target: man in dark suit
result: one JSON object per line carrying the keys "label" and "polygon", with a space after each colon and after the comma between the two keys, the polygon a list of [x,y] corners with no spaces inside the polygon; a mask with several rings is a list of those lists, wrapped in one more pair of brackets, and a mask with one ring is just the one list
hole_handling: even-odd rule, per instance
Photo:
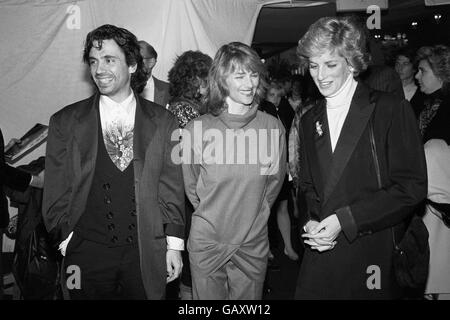
{"label": "man in dark suit", "polygon": [[[30,174],[10,166],[5,163],[4,154],[4,142],[1,128],[0,131],[0,301],[3,296],[3,283],[2,260],[1,258],[2,252],[3,229],[7,227],[9,221],[8,202],[4,193],[3,186],[6,186],[12,189],[20,191],[25,191],[29,185],[39,188],[42,188],[43,184],[43,172],[37,176],[33,176]],[[13,140],[12,143],[16,143]]]}
{"label": "man in dark suit", "polygon": [[372,89],[393,94],[399,101],[405,99],[402,83],[398,74],[394,69],[388,66],[382,65],[370,65],[365,72],[361,73],[359,77],[362,82]]}
{"label": "man in dark suit", "polygon": [[147,81],[144,88],[140,90],[142,90],[141,96],[148,100],[156,103],[165,107],[168,103],[169,99],[169,84],[152,76],[152,71],[157,61],[157,52],[151,45],[146,42],[141,40],[139,42],[140,48],[140,52],[143,58],[144,64],[144,69],[146,73],[147,77]]}
{"label": "man in dark suit", "polygon": [[176,279],[182,270],[181,251],[184,247],[184,193],[181,168],[171,157],[172,150],[178,141],[171,141],[172,132],[178,130],[178,123],[171,113],[160,106],[141,98],[135,91],[146,79],[137,38],[127,30],[110,25],[104,25],[89,33],[86,38],[83,59],[88,64],[98,92],[89,98],[66,107],[52,116],[50,122],[46,162],[46,181],[44,191],[43,213],[46,227],[65,258],[64,265],[66,271],[81,270],[81,286],[77,286],[75,281],[68,287],[71,299],[164,299],[166,282]]}

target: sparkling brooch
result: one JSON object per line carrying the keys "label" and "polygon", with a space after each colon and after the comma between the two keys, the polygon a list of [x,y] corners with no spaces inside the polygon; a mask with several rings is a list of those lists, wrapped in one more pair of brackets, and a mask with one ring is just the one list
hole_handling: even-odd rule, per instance
{"label": "sparkling brooch", "polygon": [[323,134],[322,125],[318,120],[316,123],[316,131],[320,138]]}

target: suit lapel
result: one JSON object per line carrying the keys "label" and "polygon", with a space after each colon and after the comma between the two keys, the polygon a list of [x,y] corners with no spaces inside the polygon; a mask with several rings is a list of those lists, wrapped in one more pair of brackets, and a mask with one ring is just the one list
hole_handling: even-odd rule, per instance
{"label": "suit lapel", "polygon": [[135,125],[134,130],[133,145],[134,161],[134,168],[135,178],[139,178],[141,176],[145,160],[146,151],[150,142],[153,138],[157,127],[153,119],[154,114],[151,107],[148,107],[142,103],[140,96],[136,95],[135,94],[136,102]]}
{"label": "suit lapel", "polygon": [[343,125],[341,132],[334,151],[331,169],[329,172],[329,177],[325,186],[324,193],[324,201],[323,206],[328,201],[334,189],[339,181],[346,166],[357,145],[360,138],[366,127],[372,113],[376,104],[370,104],[369,94],[369,90],[364,86],[359,83],[352,99],[349,111]]}
{"label": "suit lapel", "polygon": [[74,134],[80,154],[80,167],[82,175],[94,172],[95,163],[97,155],[98,145],[98,118],[99,96],[97,93],[87,101],[85,107],[81,109],[77,116],[78,121],[74,129]]}

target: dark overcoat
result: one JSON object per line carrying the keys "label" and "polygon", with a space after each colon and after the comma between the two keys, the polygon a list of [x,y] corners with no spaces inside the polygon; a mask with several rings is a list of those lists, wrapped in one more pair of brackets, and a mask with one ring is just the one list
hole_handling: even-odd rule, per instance
{"label": "dark overcoat", "polygon": [[[395,228],[396,236],[401,236],[402,226],[417,204],[426,197],[427,187],[426,166],[423,147],[416,120],[409,103],[386,93],[375,93],[359,82],[334,151],[332,151],[328,126],[325,98],[315,102],[315,106],[302,117],[300,129],[300,188],[307,210],[303,216],[302,225],[311,219],[320,221],[333,214],[337,215],[342,228],[334,249],[322,253],[306,248],[298,279],[296,299],[387,299],[399,297],[400,292],[396,284],[393,272],[392,259],[394,245],[391,226]],[[369,131],[369,119],[373,127],[376,152],[379,164],[382,188],[379,188]]]}

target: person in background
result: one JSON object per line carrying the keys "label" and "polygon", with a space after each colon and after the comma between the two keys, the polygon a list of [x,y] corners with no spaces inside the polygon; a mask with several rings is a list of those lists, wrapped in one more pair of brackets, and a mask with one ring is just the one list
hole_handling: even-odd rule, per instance
{"label": "person in background", "polygon": [[424,107],[424,94],[420,91],[418,86],[416,85],[414,76],[417,71],[417,67],[414,63],[415,59],[415,54],[414,50],[410,49],[401,49],[396,55],[395,65],[395,69],[401,79],[404,93],[405,99],[409,101],[412,107],[417,118],[419,117],[420,113]]}
{"label": "person in background", "polygon": [[370,60],[367,63],[367,67],[358,74],[358,81],[363,83],[370,88],[379,91],[390,93],[396,97],[400,101],[405,98],[403,91],[402,82],[395,69],[389,66],[385,65],[384,57],[380,43],[371,37],[366,27],[363,31],[367,40],[366,48],[365,49],[370,56]]}
{"label": "person in background", "polygon": [[[306,210],[301,212],[301,224],[305,232],[302,236],[308,248],[305,250],[297,282],[296,299],[393,299],[402,297],[402,291],[396,282],[393,272],[392,258],[394,250],[392,228],[402,230],[405,220],[412,215],[415,207],[425,198],[427,185],[424,151],[414,114],[408,102],[387,93],[372,90],[354,78],[367,67],[370,59],[363,29],[352,17],[325,17],[316,21],[300,40],[297,50],[302,66],[306,67],[323,97],[311,102],[314,106],[301,117],[298,131],[300,135],[299,195],[306,203]],[[381,286],[371,287],[368,270],[375,265],[380,269],[379,279]]]}
{"label": "person in background", "polygon": [[303,89],[302,85],[303,81],[302,77],[299,75],[294,75],[292,78],[292,88],[291,93],[288,97],[288,101],[294,112],[299,108],[302,103],[303,95]]}
{"label": "person in background", "polygon": [[[169,90],[171,98],[168,108],[176,117],[178,121],[180,129],[184,128],[188,122],[206,113],[203,101],[207,88],[207,77],[212,61],[211,57],[199,51],[186,51],[177,58],[173,66],[169,71],[168,77],[170,86]],[[180,278],[179,293],[181,300],[192,300],[192,282],[189,261],[188,250],[182,251],[183,265],[183,270]],[[186,226],[185,239],[188,239],[189,235],[192,214],[194,210],[191,203],[186,198],[185,205]]]}
{"label": "person in background", "polygon": [[[288,201],[291,194],[292,183],[289,180],[288,175],[286,175],[282,188],[272,208],[272,210],[276,212],[277,224],[283,239],[284,247],[283,253],[292,260],[297,260],[300,258],[293,248],[291,238],[291,223],[288,208]],[[289,132],[294,115],[293,111],[288,104],[281,107],[280,103],[282,99],[284,91],[282,86],[277,82],[271,82],[268,87],[265,100],[260,104],[260,110],[268,113],[281,121],[287,133]],[[286,135],[286,143],[288,138]]]}
{"label": "person in background", "polygon": [[55,113],[50,120],[45,166],[47,175],[44,188],[43,205],[43,216],[45,225],[52,239],[64,257],[64,270],[72,265],[78,266],[81,273],[80,286],[68,287],[71,299],[91,300],[96,299],[164,299],[166,284],[179,276],[182,266],[181,252],[184,248],[184,192],[180,162],[171,155],[178,142],[172,140],[172,134],[178,132],[178,124],[174,116],[164,108],[139,96],[135,90],[147,81],[137,39],[129,30],[111,25],[103,25],[88,33],[85,43],[83,59],[88,66],[97,90],[90,98],[72,104]]}
{"label": "person in background", "polygon": [[[238,41],[221,46],[214,59],[208,77],[208,88],[206,99],[208,113],[188,123],[183,132],[183,173],[186,193],[194,208],[188,242],[194,299],[261,299],[266,271],[269,248],[267,224],[271,208],[281,188],[286,173],[285,134],[283,126],[279,120],[258,110],[258,105],[264,96],[264,87],[265,67],[256,52],[248,46]],[[265,152],[270,150],[270,156]]]}
{"label": "person in background", "polygon": [[180,128],[184,128],[189,121],[201,115],[206,113],[205,107],[202,100],[206,93],[207,87],[207,75],[212,62],[212,58],[205,54],[199,51],[186,51],[176,59],[174,65],[169,71],[169,85],[170,101],[168,109],[177,117]]}
{"label": "person in background", "polygon": [[5,195],[3,187],[6,186],[14,190],[21,191],[25,191],[29,186],[37,188],[42,188],[44,183],[44,171],[42,171],[37,175],[32,175],[11,166],[5,163],[4,151],[9,149],[14,144],[20,143],[19,139],[13,139],[5,146],[2,132],[0,128],[0,300],[3,300],[3,285],[2,256],[3,238],[4,228],[8,227],[9,220],[8,201]]}
{"label": "person in background", "polygon": [[140,52],[142,56],[144,64],[144,70],[146,74],[147,82],[137,88],[137,92],[141,94],[144,98],[165,107],[169,100],[169,85],[168,83],[158,79],[152,75],[152,70],[156,64],[158,55],[155,49],[148,43],[142,40],[138,42],[140,47]]}
{"label": "person in background", "polygon": [[417,51],[418,70],[416,77],[419,83],[420,89],[426,96],[424,99],[425,108],[421,111],[419,118],[419,125],[423,138],[424,143],[431,139],[443,139],[448,145],[450,142],[450,129],[449,125],[450,121],[450,47],[442,45],[438,45],[431,47],[422,47]]}
{"label": "person in background", "polygon": [[446,205],[447,209],[447,217],[450,216],[450,146],[443,139],[430,139],[424,145],[427,164],[428,186],[428,190],[426,210],[423,220],[429,233],[430,258],[429,271],[427,282],[425,290],[426,298],[441,300],[450,300],[450,279],[449,275],[450,265],[450,224],[444,222],[444,213],[440,206]]}

